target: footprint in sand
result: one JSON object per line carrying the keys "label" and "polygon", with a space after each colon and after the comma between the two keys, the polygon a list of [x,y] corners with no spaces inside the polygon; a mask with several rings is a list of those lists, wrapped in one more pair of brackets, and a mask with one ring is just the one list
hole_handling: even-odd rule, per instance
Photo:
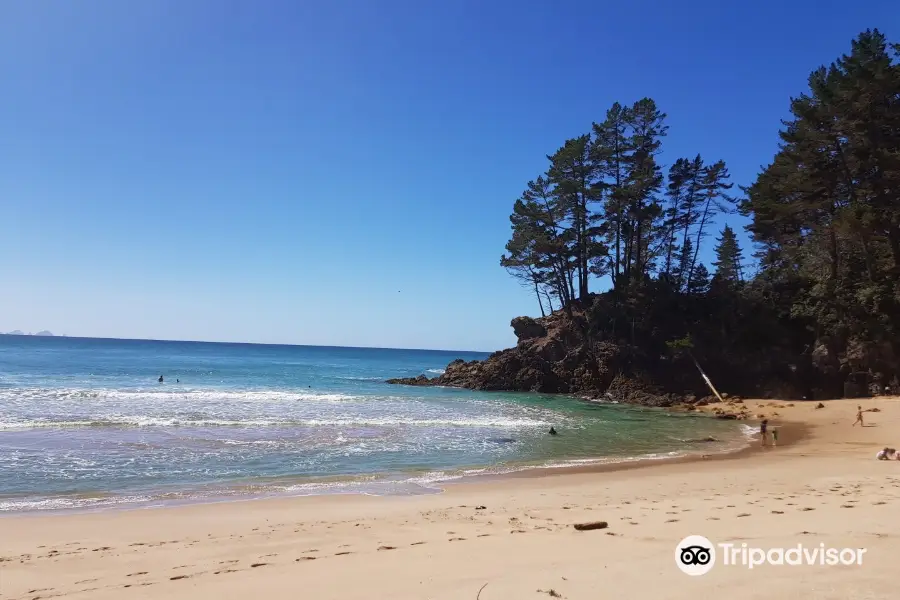
{"label": "footprint in sand", "polygon": [[841,508],[855,508],[854,505],[848,504],[845,504],[841,505]]}
{"label": "footprint in sand", "polygon": [[335,553],[335,556],[339,556],[352,554],[352,552],[348,551],[343,551],[341,552]]}
{"label": "footprint in sand", "polygon": [[664,522],[666,523],[674,523],[680,521],[677,519],[669,519]]}
{"label": "footprint in sand", "polygon": [[410,544],[411,546],[422,545],[426,543],[425,541],[419,541]]}
{"label": "footprint in sand", "polygon": [[262,562],[258,563],[254,563],[249,566],[252,568],[254,568],[268,565],[268,563]]}
{"label": "footprint in sand", "polygon": [[452,542],[457,541],[465,541],[466,539],[467,538],[460,537],[456,537],[454,538],[450,538],[448,541]]}
{"label": "footprint in sand", "polygon": [[316,560],[316,557],[306,556],[298,558],[294,560],[296,561],[294,562],[309,561]]}
{"label": "footprint in sand", "polygon": [[136,572],[134,573],[128,574],[127,577],[132,577],[146,575],[149,573],[147,572]]}
{"label": "footprint in sand", "polygon": [[384,546],[379,546],[377,550],[380,551],[385,551],[397,549],[393,546],[383,545]]}
{"label": "footprint in sand", "polygon": [[812,507],[811,507],[804,507],[799,510],[804,511],[812,511],[816,509]]}
{"label": "footprint in sand", "polygon": [[176,576],[170,577],[170,581],[171,579],[172,581],[186,579],[190,577],[189,575],[180,575]]}
{"label": "footprint in sand", "polygon": [[751,514],[749,513],[741,513],[737,515],[738,518],[747,517],[751,516]]}
{"label": "footprint in sand", "polygon": [[774,514],[784,514],[784,511],[774,510],[772,510],[771,513]]}

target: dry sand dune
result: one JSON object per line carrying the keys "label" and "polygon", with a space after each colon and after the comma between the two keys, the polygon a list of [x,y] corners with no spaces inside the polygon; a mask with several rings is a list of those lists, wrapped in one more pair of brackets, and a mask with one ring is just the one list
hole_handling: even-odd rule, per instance
{"label": "dry sand dune", "polygon": [[[424,600],[476,599],[491,600],[634,598],[694,599],[701,597],[738,599],[865,599],[898,597],[894,565],[900,538],[900,461],[876,461],[875,452],[885,445],[900,446],[900,400],[882,398],[863,401],[864,408],[878,407],[881,412],[866,414],[870,427],[852,427],[857,401],[834,401],[817,410],[813,402],[747,402],[753,412],[784,418],[778,448],[748,452],[730,460],[703,460],[599,472],[545,472],[452,486],[440,495],[412,497],[318,497],[238,502],[147,510],[1,518],[0,528],[0,599],[17,600],[61,598],[135,599],[361,599]],[[862,565],[741,567],[718,564],[706,575],[690,578],[675,565],[676,544],[689,535],[762,548],[804,546],[866,549]],[[574,523],[605,520],[607,529],[575,531]]]}

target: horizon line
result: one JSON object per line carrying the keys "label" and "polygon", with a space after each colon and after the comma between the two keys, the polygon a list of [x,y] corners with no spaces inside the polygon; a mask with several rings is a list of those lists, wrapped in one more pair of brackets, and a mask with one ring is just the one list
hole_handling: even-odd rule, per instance
{"label": "horizon line", "polygon": [[481,354],[490,354],[496,351],[451,349],[407,348],[372,346],[351,346],[284,343],[220,341],[177,339],[140,338],[114,337],[72,336],[66,334],[38,335],[30,333],[18,333],[0,332],[0,336],[11,337],[17,337],[69,339],[92,340],[125,341],[167,342],[184,343],[270,346],[317,348],[334,348],[380,350],[412,351],[429,352],[441,352],[450,353],[455,352]]}

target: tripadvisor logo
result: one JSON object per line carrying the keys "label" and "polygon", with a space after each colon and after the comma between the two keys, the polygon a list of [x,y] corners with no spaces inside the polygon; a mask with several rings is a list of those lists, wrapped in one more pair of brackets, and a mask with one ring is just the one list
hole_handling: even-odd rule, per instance
{"label": "tripadvisor logo", "polygon": [[705,575],[717,564],[717,558],[721,565],[744,567],[748,569],[763,565],[790,566],[806,565],[811,566],[862,565],[866,548],[836,548],[826,547],[824,543],[811,547],[800,544],[787,548],[765,548],[751,547],[746,544],[723,543],[715,544],[703,536],[692,535],[683,539],[675,548],[675,562],[679,569],[686,574],[693,576]]}
{"label": "tripadvisor logo", "polygon": [[716,549],[713,543],[705,537],[697,535],[692,535],[685,538],[675,547],[675,558],[676,564],[682,572],[692,576],[704,575],[712,569],[716,561]]}

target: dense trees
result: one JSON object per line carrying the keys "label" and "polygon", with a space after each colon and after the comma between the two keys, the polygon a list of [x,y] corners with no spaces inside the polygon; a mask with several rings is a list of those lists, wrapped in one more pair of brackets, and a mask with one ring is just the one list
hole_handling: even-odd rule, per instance
{"label": "dense trees", "polygon": [[517,277],[533,284],[539,299],[543,288],[565,307],[574,299],[585,301],[589,296],[592,278],[609,276],[616,292],[640,285],[649,277],[659,274],[687,289],[694,270],[697,266],[700,245],[718,211],[731,209],[727,168],[722,160],[706,166],[699,155],[693,159],[679,159],[670,169],[667,183],[657,158],[667,131],[666,117],[651,99],[642,99],[628,108],[616,103],[608,110],[604,121],[593,124],[591,133],[566,141],[548,160],[548,171],[527,184],[511,215],[513,233],[500,263]]}
{"label": "dense trees", "polygon": [[[807,91],[790,102],[791,117],[783,122],[778,153],[737,200],[724,161],[705,161],[700,155],[673,160],[666,170],[659,158],[668,129],[666,115],[647,97],[629,106],[615,103],[587,134],[568,140],[548,158],[547,171],[527,184],[511,215],[512,235],[500,263],[535,291],[543,314],[548,303],[587,312],[591,337],[628,345],[636,366],[665,379],[667,349],[673,340],[690,339],[696,355],[708,361],[710,374],[774,387],[784,385],[796,394],[838,395],[849,372],[867,371],[879,385],[895,385],[900,369],[900,93],[899,47],[876,30],[863,32],[853,43],[848,54],[810,74]],[[715,240],[712,276],[700,259],[723,214],[737,210],[750,219],[748,230],[757,247],[755,276],[746,277],[744,259],[734,230],[726,225]],[[590,289],[604,276],[612,283],[609,293],[593,295]]]}

